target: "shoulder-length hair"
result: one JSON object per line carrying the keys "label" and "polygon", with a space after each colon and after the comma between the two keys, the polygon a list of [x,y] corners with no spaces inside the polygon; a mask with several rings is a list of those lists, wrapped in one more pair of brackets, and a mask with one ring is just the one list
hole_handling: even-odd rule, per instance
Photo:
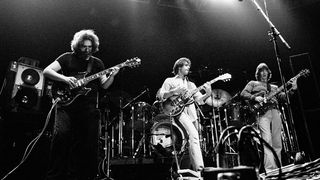
{"label": "shoulder-length hair", "polygon": [[186,58],[187,57],[183,57],[181,58],[180,58],[177,60],[176,61],[174,64],[172,73],[175,75],[177,75],[179,70],[179,68],[183,66],[185,62],[189,64],[191,68],[191,63],[190,59]]}
{"label": "shoulder-length hair", "polygon": [[98,51],[99,49],[99,39],[97,35],[95,34],[94,30],[90,29],[84,29],[86,30],[81,30],[75,33],[71,42],[71,50],[74,52],[78,52],[80,48],[85,40],[90,40],[92,43],[92,53],[94,53]]}

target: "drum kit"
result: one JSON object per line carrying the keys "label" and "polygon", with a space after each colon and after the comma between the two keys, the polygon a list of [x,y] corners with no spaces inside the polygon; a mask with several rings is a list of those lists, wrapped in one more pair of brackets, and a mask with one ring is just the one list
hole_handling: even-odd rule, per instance
{"label": "drum kit", "polygon": [[[136,101],[147,91],[144,91],[134,98],[130,98],[128,94],[124,92],[119,94],[110,96],[111,101],[115,101],[120,108],[119,114],[107,122],[104,130],[109,132],[110,142],[110,148],[106,147],[103,149],[110,149],[110,157],[115,158],[130,157],[134,158],[139,157],[150,157],[157,155],[167,157],[173,154],[173,145],[175,145],[176,151],[180,152],[184,151],[187,143],[188,135],[182,126],[177,122],[172,122],[169,117],[162,112],[161,103],[157,99],[151,106],[149,103],[142,101]],[[202,106],[198,106],[198,110],[202,116],[199,116],[199,132],[202,150],[206,153],[211,153],[211,151],[214,147],[222,130],[230,125],[237,126],[242,126],[246,123],[242,119],[244,118],[243,111],[243,106],[239,100],[239,93],[232,97],[227,91],[220,89],[212,89],[212,102],[210,103],[209,111],[206,111]],[[118,98],[120,95],[124,96]]]}
{"label": "drum kit", "polygon": [[[176,155],[183,155],[188,149],[188,135],[186,131],[178,121],[174,121],[167,115],[163,112],[161,103],[158,98],[153,104],[137,100],[147,91],[145,90],[133,99],[125,91],[117,95],[123,95],[119,97],[110,95],[110,101],[119,101],[117,114],[111,119],[108,111],[104,111],[105,116],[102,116],[103,121],[101,128],[101,137],[104,141],[103,147],[104,157],[99,166],[106,176],[108,177],[110,163],[110,159],[133,158],[165,158],[172,159],[177,157]],[[231,126],[240,129],[247,125],[252,125],[252,118],[254,118],[247,105],[242,99],[239,92],[232,96],[226,91],[222,89],[212,89],[211,102],[207,102],[209,105],[198,105],[195,102],[199,121],[197,126],[199,134],[200,144],[205,159],[211,159],[211,165],[215,160],[216,166],[220,168],[219,155],[216,148],[221,134]],[[230,137],[229,141],[225,144],[224,153],[228,153],[237,159],[237,146]],[[227,166],[231,167],[238,165],[236,160]],[[105,108],[110,110],[110,107]]]}

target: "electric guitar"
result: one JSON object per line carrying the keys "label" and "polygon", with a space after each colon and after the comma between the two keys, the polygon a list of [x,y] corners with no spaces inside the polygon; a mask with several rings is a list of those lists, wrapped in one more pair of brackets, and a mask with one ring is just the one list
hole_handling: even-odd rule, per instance
{"label": "electric guitar", "polygon": [[[178,115],[184,110],[185,106],[186,106],[194,102],[193,96],[198,92],[204,88],[204,85],[201,86],[191,91],[187,91],[186,93],[175,96],[172,96],[164,101],[162,104],[164,114],[165,114],[169,116],[176,116]],[[222,75],[221,75],[214,79],[210,81],[209,80],[209,84],[212,84],[220,80],[227,81],[228,81],[231,79],[231,75],[232,74],[226,73]]]}
{"label": "electric guitar", "polygon": [[[272,103],[271,99],[285,89],[283,85],[280,87],[275,91],[269,94],[265,97],[265,101],[258,103],[259,102],[254,102],[248,103],[249,109],[252,113],[258,113],[261,115],[265,113],[269,108],[271,106],[275,104],[273,103]],[[302,76],[306,76],[311,72],[307,69],[303,69],[305,70],[302,70],[295,76],[288,81],[285,85],[287,86],[297,79]]]}
{"label": "electric guitar", "polygon": [[62,106],[67,106],[71,104],[75,99],[81,95],[87,95],[91,90],[91,88],[85,87],[85,85],[94,80],[106,74],[108,74],[112,73],[114,67],[122,68],[125,67],[135,67],[141,64],[141,59],[140,59],[136,57],[135,58],[129,59],[124,62],[112,67],[99,72],[94,74],[87,77],[84,77],[88,74],[86,72],[84,73],[82,72],[74,77],[78,79],[77,80],[76,84],[80,85],[74,88],[70,87],[68,84],[61,82],[54,82],[52,88],[52,95],[53,99],[55,99],[59,98],[61,100],[57,103]]}

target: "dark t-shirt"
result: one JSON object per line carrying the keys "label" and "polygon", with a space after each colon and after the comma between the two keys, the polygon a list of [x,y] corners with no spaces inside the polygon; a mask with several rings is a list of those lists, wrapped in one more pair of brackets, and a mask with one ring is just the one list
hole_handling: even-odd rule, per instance
{"label": "dark t-shirt", "polygon": [[[95,57],[91,56],[90,60],[85,60],[80,58],[75,55],[77,54],[70,52],[68,52],[61,55],[55,60],[59,62],[61,69],[59,72],[66,76],[76,76],[80,74],[85,73],[88,69],[88,64],[92,62],[90,72],[84,77],[87,77],[91,75],[101,71],[104,70],[104,66],[103,62],[99,59]],[[88,84],[84,86],[92,89],[91,90],[86,96],[82,95],[76,98],[74,102],[67,107],[69,108],[75,108],[84,107],[90,105],[95,105],[97,101],[97,93],[100,87],[100,79],[98,78],[88,83]]]}

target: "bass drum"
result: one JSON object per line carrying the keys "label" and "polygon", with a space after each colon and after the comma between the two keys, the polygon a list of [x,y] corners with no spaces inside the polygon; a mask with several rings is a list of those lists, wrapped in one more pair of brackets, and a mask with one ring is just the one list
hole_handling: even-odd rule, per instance
{"label": "bass drum", "polygon": [[187,134],[178,124],[174,122],[172,125],[173,132],[171,134],[171,122],[169,117],[163,114],[158,114],[154,119],[155,124],[152,126],[151,130],[150,143],[154,152],[157,154],[168,157],[168,156],[172,156],[174,152],[173,143],[174,143],[177,152],[179,153],[184,151],[187,143]]}

